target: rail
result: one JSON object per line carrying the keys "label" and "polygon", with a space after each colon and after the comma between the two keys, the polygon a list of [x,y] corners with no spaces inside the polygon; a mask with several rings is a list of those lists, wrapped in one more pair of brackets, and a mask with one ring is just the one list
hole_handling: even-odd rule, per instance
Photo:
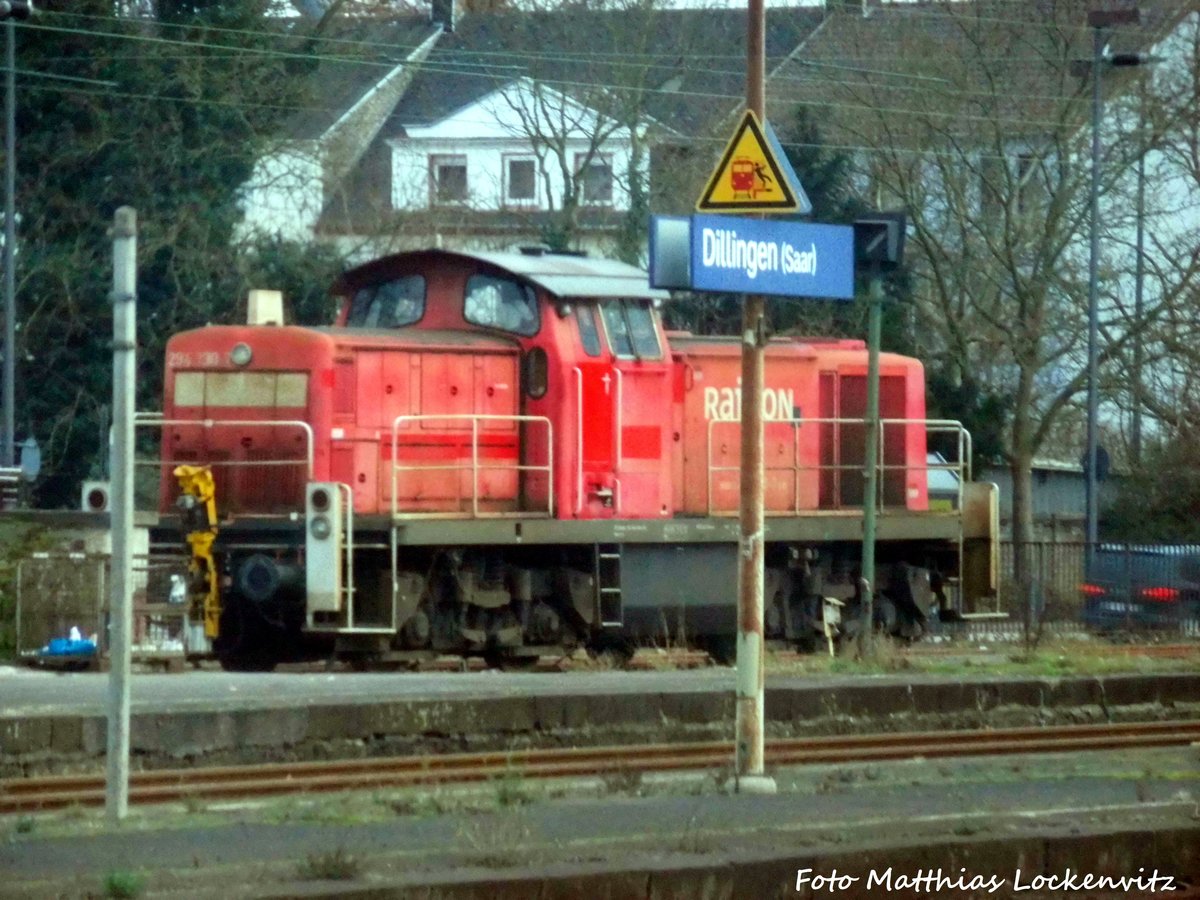
{"label": "rail", "polygon": [[[424,518],[507,518],[533,516],[552,516],[554,507],[553,450],[553,426],[549,417],[523,415],[453,414],[398,415],[393,421],[391,432],[391,514],[393,519],[417,516]],[[468,461],[431,465],[401,465],[398,461],[401,427],[406,424],[419,422],[469,422],[471,426],[470,446],[471,454]],[[469,513],[423,509],[413,512],[402,512],[399,508],[399,476],[401,472],[429,472],[434,471],[471,472],[471,508]],[[480,436],[480,422],[539,423],[546,427],[545,465],[517,462],[513,464],[482,464],[480,460]],[[546,508],[534,510],[521,508],[513,511],[498,510],[484,511],[480,509],[480,474],[484,471],[514,472],[519,475],[529,472],[542,472],[546,474],[547,488]],[[527,449],[529,442],[521,440],[517,452]],[[522,506],[519,487],[518,485],[518,506]],[[432,431],[429,436],[444,436]]]}
{"label": "rail", "polygon": [[[888,418],[880,420],[877,465],[881,477],[877,479],[876,509],[884,509],[885,473],[892,471],[918,470],[926,473],[927,482],[931,472],[948,471],[955,479],[954,509],[959,512],[963,506],[963,484],[971,479],[972,444],[969,432],[956,420]],[[802,432],[806,426],[851,426],[865,428],[862,418],[787,418],[764,421],[764,428],[776,425],[790,425],[793,433],[790,462],[782,465],[765,465],[764,474],[767,480],[772,473],[790,473],[793,480],[792,504],[789,508],[768,510],[768,514],[795,514],[812,509],[861,509],[863,504],[804,505],[801,495],[802,473],[816,473],[819,478],[822,473],[863,472],[864,460],[842,465],[836,451],[840,449],[840,443],[835,437],[833,463],[803,464],[801,454]],[[926,435],[948,433],[956,437],[957,461],[930,462],[928,450],[924,454],[925,460],[919,465],[885,463],[886,455],[885,435],[888,426],[922,425]],[[714,502],[714,474],[722,472],[740,472],[741,467],[715,465],[713,460],[714,430],[721,426],[740,426],[740,417],[729,419],[714,419],[707,422],[706,447],[707,509],[709,515],[729,515],[736,512],[736,507],[718,508]],[[907,440],[908,431],[905,427],[902,440]],[[819,447],[821,438],[819,434],[814,444]]]}
{"label": "rail", "polygon": [[[518,773],[525,778],[587,777],[602,774],[691,770],[719,770],[731,764],[733,743],[715,741],[668,744],[506,751],[131,772],[130,802],[149,803],[199,799],[243,798],[303,792],[324,792],[451,783],[484,782]],[[1150,747],[1185,746],[1200,738],[1200,723],[1186,720],[1134,723],[772,739],[766,741],[766,759],[773,765],[833,764],[923,758],[1115,750]],[[103,775],[81,774],[0,780],[0,815],[105,803]]]}

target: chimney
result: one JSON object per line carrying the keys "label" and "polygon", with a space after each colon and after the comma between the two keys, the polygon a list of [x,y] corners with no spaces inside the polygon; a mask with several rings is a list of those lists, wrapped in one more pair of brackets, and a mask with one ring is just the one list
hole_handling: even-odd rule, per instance
{"label": "chimney", "polygon": [[455,0],[431,0],[431,22],[442,26],[444,33],[453,33],[455,24]]}

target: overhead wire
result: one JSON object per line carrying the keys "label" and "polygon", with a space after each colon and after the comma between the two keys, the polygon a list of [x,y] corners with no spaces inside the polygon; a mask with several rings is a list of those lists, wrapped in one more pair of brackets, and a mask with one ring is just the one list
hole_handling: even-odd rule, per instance
{"label": "overhead wire", "polygon": [[[40,25],[22,23],[22,27],[89,36],[146,41],[169,46],[182,46],[210,58],[228,59],[248,53],[277,58],[311,60],[386,68],[390,71],[399,62],[386,62],[264,48],[249,48],[174,39],[148,35]],[[457,59],[444,55],[441,62],[431,63],[427,60],[420,64],[424,71],[439,74],[469,75],[486,73],[490,77],[519,72],[519,67],[488,67],[474,61],[480,54],[466,51]],[[949,119],[964,119],[963,113],[931,111],[902,106],[880,107],[876,104],[858,104],[876,113],[917,114]],[[1032,120],[1018,114],[1010,118],[994,115],[966,116],[965,120],[998,123],[1009,121],[1026,126],[1061,128],[1061,122]],[[665,91],[658,88],[640,88],[648,94],[660,93],[680,97],[737,101],[741,95],[714,91]],[[1019,99],[1071,104],[1087,103],[1086,97],[1005,92],[1003,96],[1008,102]],[[544,83],[569,88],[582,87],[607,90],[630,90],[630,85],[561,79],[543,79]],[[997,92],[944,89],[937,92],[938,97],[995,98],[1001,95]],[[276,104],[256,104],[262,108],[320,112],[339,112],[314,106],[284,106]],[[890,84],[873,86],[891,92],[916,91],[920,88]],[[810,78],[775,75],[776,83],[808,83]],[[864,87],[864,83],[824,78],[821,84]],[[794,98],[797,105],[826,106],[831,101]],[[272,32],[224,29],[232,33],[260,36],[278,36]],[[524,56],[568,61],[574,57],[564,55],[544,56],[529,54]],[[509,59],[523,54],[498,53],[500,58]],[[876,70],[857,70],[864,74],[890,74]],[[716,74],[736,74],[728,71],[709,70]],[[657,58],[652,56],[626,56],[630,58]],[[64,13],[59,15],[83,17],[80,14]],[[214,56],[212,50],[229,52]],[[679,67],[671,65],[670,70],[676,74]],[[178,101],[188,98],[163,98]],[[365,42],[341,42],[361,45]]]}
{"label": "overhead wire", "polygon": [[[236,54],[248,52],[274,58],[313,60],[392,69],[399,63],[388,63],[342,57],[331,57],[263,48],[245,49],[207,43],[204,47],[230,51]],[[32,27],[48,31],[145,41],[166,45],[182,45],[195,48],[197,43],[144,35],[136,35],[36,25]],[[470,75],[487,73],[494,78],[498,73],[493,70],[470,63],[449,61],[434,64],[426,60],[419,64],[423,71],[444,74]],[[609,90],[629,90],[630,86],[626,84],[544,78],[543,83],[575,88],[580,87]],[[662,93],[680,97],[738,100],[741,95],[704,91],[660,91],[654,88],[641,88],[648,93]],[[1080,98],[1066,98],[1050,95],[1020,95],[1009,92],[1004,95],[1007,100],[1018,98],[1074,102],[1080,102]],[[951,90],[942,91],[943,95],[970,97],[994,97],[994,92]],[[1059,123],[1031,120],[1022,116],[1015,116],[1010,120],[1025,125],[1038,125],[1046,127],[1058,127]],[[894,107],[881,109],[872,105],[873,111],[903,114],[922,112],[914,108]],[[795,102],[800,105],[824,106],[829,101],[809,101],[798,97]],[[857,83],[825,78],[822,82],[827,85],[848,85]],[[935,117],[960,118],[962,114],[927,112]],[[916,90],[916,88],[888,85],[888,91]],[[505,73],[511,71],[515,77],[521,70],[516,66],[503,68]],[[996,116],[978,116],[975,121],[995,121]],[[803,83],[809,79],[797,78],[796,83]],[[792,80],[784,76],[777,81]]]}
{"label": "overhead wire", "polygon": [[[475,50],[466,51],[477,57],[488,57],[540,59],[574,62],[673,58],[673,53],[648,53],[577,51],[570,54],[523,49]],[[1028,17],[1017,19],[977,18],[955,12],[942,12],[913,4],[890,3],[883,6],[873,8],[873,12],[941,17],[958,21],[980,21],[1024,27],[1036,27],[1043,30],[1053,23],[1032,20]],[[294,38],[311,43],[342,45],[355,48],[410,52],[419,46],[371,40],[352,39],[313,34],[295,34]],[[203,23],[173,23],[154,20],[155,27],[165,29],[200,30],[222,34],[278,38],[281,30],[235,29]],[[48,15],[96,21],[121,21],[114,17],[59,11],[54,11]],[[744,55],[714,52],[710,46],[705,48],[705,59],[744,60]],[[1015,57],[1008,53],[983,59],[1034,61],[1044,58],[1039,56]],[[1141,30],[1150,31],[1150,26],[1129,25],[1121,28],[1121,33],[1130,34]],[[1084,23],[1062,27],[1087,33],[1089,27]],[[1189,3],[1181,1],[1176,9],[1190,9]],[[398,20],[380,20],[381,28]],[[886,73],[905,78],[907,73],[896,72]],[[871,59],[881,58],[879,53],[872,52]],[[144,20],[130,19],[131,24]],[[1013,0],[1020,3],[1028,0]]]}

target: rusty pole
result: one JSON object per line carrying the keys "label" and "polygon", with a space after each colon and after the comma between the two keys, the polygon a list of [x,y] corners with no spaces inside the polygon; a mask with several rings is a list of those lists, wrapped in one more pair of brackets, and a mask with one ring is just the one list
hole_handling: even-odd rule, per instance
{"label": "rusty pole", "polygon": [[[765,301],[761,295],[746,295],[743,306],[742,331],[740,548],[737,659],[735,789],[740,792],[775,793],[775,781],[764,774],[764,735],[763,606],[764,572],[763,449],[762,408],[765,331]],[[765,123],[764,0],[748,0],[747,55],[747,108]]]}

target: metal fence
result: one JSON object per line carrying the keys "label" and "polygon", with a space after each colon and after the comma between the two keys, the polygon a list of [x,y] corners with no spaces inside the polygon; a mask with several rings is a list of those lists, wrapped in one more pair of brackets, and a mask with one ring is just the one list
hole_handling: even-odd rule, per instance
{"label": "metal fence", "polygon": [[[1184,631],[1188,636],[1200,630],[1200,545],[1099,543],[1090,551],[1084,542],[1032,542],[1021,545],[1008,541],[1001,544],[1001,603],[998,612],[1020,622],[1030,613],[1039,621],[1137,630],[1141,627]],[[1029,571],[1028,587],[1024,589],[1016,581],[1014,568],[1019,545]]]}
{"label": "metal fence", "polygon": [[[17,582],[16,631],[18,656],[25,659],[40,658],[52,639],[69,637],[73,627],[85,639],[94,639],[100,655],[108,653],[109,587],[109,557],[105,554],[69,553],[36,553],[18,563]],[[184,655],[186,599],[178,589],[172,590],[184,570],[177,555],[150,555],[135,556],[133,572],[133,643],[135,659]]]}

